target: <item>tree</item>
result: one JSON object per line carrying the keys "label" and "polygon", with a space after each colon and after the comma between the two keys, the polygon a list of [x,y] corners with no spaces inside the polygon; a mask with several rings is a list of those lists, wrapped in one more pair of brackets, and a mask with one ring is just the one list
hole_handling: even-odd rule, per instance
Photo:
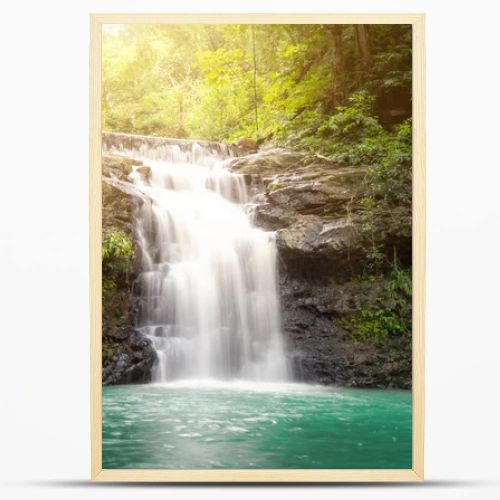
{"label": "tree", "polygon": [[345,98],[343,86],[343,81],[345,69],[344,68],[344,61],[342,39],[343,25],[331,25],[330,29],[333,36],[334,52],[334,63],[333,68],[334,84],[333,107],[339,106],[344,102]]}
{"label": "tree", "polygon": [[257,85],[257,70],[256,57],[255,34],[255,29],[254,25],[251,25],[252,50],[253,66],[253,85],[254,99],[255,121],[255,132],[256,138],[258,135],[259,128],[258,125],[258,108]]}
{"label": "tree", "polygon": [[368,35],[368,26],[363,24],[355,24],[356,33],[356,37],[359,51],[361,58],[362,66],[365,71],[367,71],[371,68],[372,64],[372,58]]}

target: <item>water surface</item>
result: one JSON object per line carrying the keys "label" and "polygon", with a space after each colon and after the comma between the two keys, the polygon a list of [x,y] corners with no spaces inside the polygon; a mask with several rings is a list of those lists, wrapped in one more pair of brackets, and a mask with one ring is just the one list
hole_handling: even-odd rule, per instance
{"label": "water surface", "polygon": [[103,387],[103,468],[224,469],[251,469],[285,468],[315,469],[332,468],[411,469],[411,392],[389,390],[331,389],[294,384],[278,384],[177,382],[179,383]]}

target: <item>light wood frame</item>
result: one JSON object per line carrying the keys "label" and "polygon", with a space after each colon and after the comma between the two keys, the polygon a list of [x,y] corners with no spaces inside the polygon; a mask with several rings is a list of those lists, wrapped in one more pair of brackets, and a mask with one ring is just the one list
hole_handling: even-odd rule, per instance
{"label": "light wood frame", "polygon": [[[96,481],[119,482],[345,482],[418,482],[424,479],[424,352],[425,294],[425,44],[425,14],[176,14],[113,14],[90,14],[90,168],[89,177],[90,205],[90,300],[91,446],[91,480]],[[413,256],[413,285],[412,446],[412,469],[404,470],[283,469],[235,470],[178,470],[174,469],[142,470],[107,470],[102,468],[102,374],[101,233],[102,216],[101,185],[101,42],[102,24],[203,24],[413,24]]]}

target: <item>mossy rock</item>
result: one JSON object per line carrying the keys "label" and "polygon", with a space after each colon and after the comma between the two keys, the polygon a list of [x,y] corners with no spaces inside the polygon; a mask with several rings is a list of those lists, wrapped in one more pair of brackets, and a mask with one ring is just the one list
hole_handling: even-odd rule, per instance
{"label": "mossy rock", "polygon": [[142,161],[119,156],[103,155],[102,160],[102,175],[107,176],[114,175],[121,179],[125,179],[133,170],[133,166],[138,165],[142,165]]}

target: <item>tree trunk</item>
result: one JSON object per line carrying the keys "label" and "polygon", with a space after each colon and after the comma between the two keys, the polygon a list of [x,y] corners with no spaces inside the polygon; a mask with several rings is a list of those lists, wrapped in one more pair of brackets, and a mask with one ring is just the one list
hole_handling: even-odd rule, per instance
{"label": "tree trunk", "polygon": [[342,31],[343,25],[333,25],[332,30],[334,42],[335,58],[335,74],[342,75],[344,72],[344,61],[342,51]]}
{"label": "tree trunk", "polygon": [[342,42],[342,37],[343,25],[330,25],[330,30],[333,36],[334,56],[334,64],[333,73],[334,77],[333,88],[333,108],[343,104],[345,100],[344,89],[344,60],[342,51],[343,47]]}
{"label": "tree trunk", "polygon": [[363,24],[355,24],[355,30],[358,47],[361,58],[362,67],[366,71],[370,69],[372,65],[372,56],[369,42],[368,31],[368,26]]}
{"label": "tree trunk", "polygon": [[255,124],[255,138],[258,139],[258,112],[257,89],[257,75],[256,54],[255,35],[254,26],[251,24],[252,45],[253,57],[253,80],[254,102]]}

